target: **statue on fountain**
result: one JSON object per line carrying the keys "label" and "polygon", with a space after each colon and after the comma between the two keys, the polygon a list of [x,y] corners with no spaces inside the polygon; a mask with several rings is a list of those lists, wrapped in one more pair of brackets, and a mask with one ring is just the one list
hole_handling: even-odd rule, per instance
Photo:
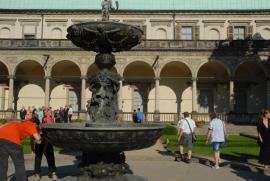
{"label": "statue on fountain", "polygon": [[115,11],[118,10],[118,5],[119,7],[118,1],[116,1],[116,8],[113,7],[111,0],[102,0],[101,7],[102,5],[102,21],[107,21],[109,20],[110,12],[111,10]]}

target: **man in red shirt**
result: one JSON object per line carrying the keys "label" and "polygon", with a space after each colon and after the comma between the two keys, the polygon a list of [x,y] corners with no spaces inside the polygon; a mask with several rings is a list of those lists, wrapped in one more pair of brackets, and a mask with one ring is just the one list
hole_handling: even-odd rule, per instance
{"label": "man in red shirt", "polygon": [[15,168],[15,172],[16,180],[21,181],[28,181],[25,169],[23,151],[21,144],[21,139],[22,141],[25,137],[32,136],[33,136],[37,143],[41,143],[41,138],[34,123],[28,120],[23,122],[16,120],[12,121],[10,121],[4,125],[0,126],[0,180],[3,181],[7,181],[8,158],[10,156],[14,164]]}

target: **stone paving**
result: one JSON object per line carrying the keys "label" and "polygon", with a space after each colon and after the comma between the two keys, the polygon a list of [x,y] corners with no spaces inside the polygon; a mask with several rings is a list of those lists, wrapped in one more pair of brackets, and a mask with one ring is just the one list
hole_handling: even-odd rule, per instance
{"label": "stone paving", "polygon": [[[224,161],[221,168],[217,170],[210,167],[201,162],[202,158],[194,158],[191,164],[187,164],[182,162],[175,162],[171,154],[167,152],[159,142],[153,146],[146,149],[126,152],[127,163],[129,164],[134,174],[141,176],[146,177],[151,181],[196,181],[200,180],[215,181],[217,180],[222,181],[270,181],[270,176],[266,175],[267,170],[262,169],[245,164],[234,164]],[[77,163],[75,158],[76,154],[68,153],[63,154],[56,154],[56,159],[58,170],[58,174],[60,178],[68,176],[75,176],[78,172]],[[25,160],[27,169],[27,173],[29,176],[29,181],[34,181],[33,173],[34,160],[33,162],[34,155],[29,154],[25,156]],[[46,159],[43,159],[42,176],[43,174],[42,181],[50,181],[47,175],[48,173]],[[9,181],[13,176],[14,168],[10,161],[8,175],[9,173]]]}

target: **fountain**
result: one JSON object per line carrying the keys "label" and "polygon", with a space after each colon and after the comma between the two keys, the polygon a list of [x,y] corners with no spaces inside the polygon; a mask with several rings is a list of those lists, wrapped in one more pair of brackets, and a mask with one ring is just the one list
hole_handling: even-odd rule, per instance
{"label": "fountain", "polygon": [[117,120],[118,112],[117,94],[119,87],[120,75],[113,73],[110,69],[116,64],[115,56],[111,53],[129,50],[133,47],[140,43],[140,39],[144,32],[138,28],[130,25],[109,21],[110,10],[113,9],[112,4],[110,0],[103,0],[102,5],[102,21],[90,22],[72,25],[68,29],[67,38],[72,41],[75,45],[84,49],[84,50],[96,52],[95,62],[100,71],[89,78],[90,89],[92,93],[92,97],[87,106],[87,110],[90,118],[85,124],[67,123],[59,123],[52,125],[41,125],[46,131],[46,135],[48,139],[53,145],[70,150],[83,152],[79,166],[80,168],[80,173],[77,178],[71,177],[65,178],[61,180],[68,180],[86,181],[90,180],[101,181],[144,181],[148,179],[133,175],[129,167],[125,162],[125,156],[124,151],[146,148],[152,146],[162,134],[163,125],[158,123],[148,123],[136,124]]}

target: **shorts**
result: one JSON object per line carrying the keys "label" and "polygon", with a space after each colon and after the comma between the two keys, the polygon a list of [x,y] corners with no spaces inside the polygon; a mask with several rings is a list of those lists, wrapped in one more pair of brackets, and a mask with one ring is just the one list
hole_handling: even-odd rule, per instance
{"label": "shorts", "polygon": [[180,141],[179,142],[179,146],[188,145],[188,150],[192,150],[193,146],[192,139],[192,134],[186,134],[184,133],[181,137]]}
{"label": "shorts", "polygon": [[218,152],[220,150],[221,146],[221,144],[224,142],[212,142],[212,151],[214,152]]}

